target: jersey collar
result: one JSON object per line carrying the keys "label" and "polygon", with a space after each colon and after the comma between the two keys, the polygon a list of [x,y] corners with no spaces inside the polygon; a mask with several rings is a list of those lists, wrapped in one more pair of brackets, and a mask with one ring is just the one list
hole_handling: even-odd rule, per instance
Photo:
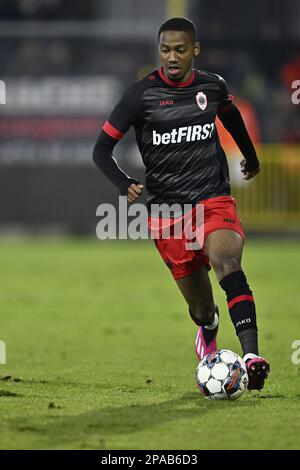
{"label": "jersey collar", "polygon": [[163,71],[163,67],[162,67],[158,69],[158,73],[161,79],[166,83],[171,86],[181,88],[181,87],[185,87],[189,85],[193,82],[195,78],[195,74],[194,69],[190,78],[190,79],[185,82],[176,82],[169,79],[166,76]]}

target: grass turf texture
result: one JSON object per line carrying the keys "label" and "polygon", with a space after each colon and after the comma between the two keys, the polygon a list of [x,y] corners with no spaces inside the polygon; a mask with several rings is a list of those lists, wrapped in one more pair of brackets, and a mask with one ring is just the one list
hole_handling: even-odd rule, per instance
{"label": "grass turf texture", "polygon": [[[248,241],[244,255],[244,267],[257,301],[261,351],[271,362],[272,372],[263,392],[246,393],[237,402],[213,402],[205,400],[196,389],[194,374],[197,363],[193,348],[196,328],[189,317],[185,303],[151,242],[105,242],[67,239],[62,241],[32,240],[0,241],[1,266],[0,281],[1,308],[0,339],[6,340],[8,365],[0,367],[0,375],[10,377],[0,380],[0,449],[300,449],[300,366],[291,364],[292,342],[300,338],[298,310],[300,302],[299,275],[300,254],[297,242],[281,241]],[[212,273],[216,299],[221,311],[219,346],[241,352],[226,309],[225,298]]]}

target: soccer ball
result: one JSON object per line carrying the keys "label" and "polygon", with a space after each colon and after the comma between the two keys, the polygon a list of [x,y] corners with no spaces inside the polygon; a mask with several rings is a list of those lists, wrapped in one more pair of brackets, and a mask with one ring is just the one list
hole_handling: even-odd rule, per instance
{"label": "soccer ball", "polygon": [[245,363],[237,354],[229,350],[222,350],[207,354],[200,362],[196,370],[196,378],[197,384],[203,396],[211,400],[224,399],[234,400],[240,397],[248,387],[248,376]]}

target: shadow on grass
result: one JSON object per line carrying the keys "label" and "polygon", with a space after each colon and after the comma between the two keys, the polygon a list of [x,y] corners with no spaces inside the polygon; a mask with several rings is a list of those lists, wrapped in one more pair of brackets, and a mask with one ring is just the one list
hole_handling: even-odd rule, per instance
{"label": "shadow on grass", "polygon": [[[167,423],[174,423],[174,426],[180,426],[181,420],[191,420],[195,426],[195,419],[200,421],[205,414],[212,413],[212,419],[216,419],[215,412],[233,407],[234,405],[235,409],[249,407],[249,400],[241,400],[237,402],[223,401],[208,401],[201,397],[198,392],[184,394],[178,399],[145,405],[141,404],[133,404],[125,406],[111,406],[72,416],[54,415],[45,415],[23,420],[20,430],[20,422],[10,422],[10,426],[23,433],[34,432],[37,442],[38,448],[55,448],[59,447],[76,448],[86,447],[102,449],[107,449],[107,441],[114,436],[124,436],[143,431]],[[186,426],[182,425],[183,433]]]}
{"label": "shadow on grass", "polygon": [[[120,406],[110,406],[94,409],[84,413],[76,413],[76,403],[74,407],[74,415],[62,415],[63,411],[59,406],[49,406],[50,411],[46,414],[9,420],[8,427],[12,433],[23,433],[24,448],[26,448],[26,443],[34,441],[36,448],[68,448],[75,449],[80,448],[107,449],[112,439],[126,442],[126,435],[130,443],[130,435],[154,428],[167,424],[182,430],[183,437],[184,430],[200,423],[204,416],[208,416],[212,421],[218,419],[223,411],[245,413],[249,407],[263,408],[267,399],[281,400],[294,398],[274,393],[270,394],[255,392],[247,393],[240,399],[236,401],[210,401],[203,398],[197,390],[178,395],[171,399],[150,404],[140,403],[143,397],[138,394],[135,399],[137,403],[124,405],[122,396],[118,396]],[[65,381],[64,385],[72,388],[83,387],[82,394],[86,388],[100,388],[100,384],[81,384]],[[29,379],[20,381],[24,384],[51,384],[56,385],[56,380],[48,381]],[[129,394],[139,392],[139,387],[132,390],[126,387],[120,387],[120,393],[126,393],[128,401]],[[116,391],[114,386],[109,383],[101,385],[101,389],[111,390],[113,396]],[[141,385],[141,389],[147,393],[145,387]],[[12,395],[5,395],[7,401]],[[18,383],[13,388],[19,388]]]}

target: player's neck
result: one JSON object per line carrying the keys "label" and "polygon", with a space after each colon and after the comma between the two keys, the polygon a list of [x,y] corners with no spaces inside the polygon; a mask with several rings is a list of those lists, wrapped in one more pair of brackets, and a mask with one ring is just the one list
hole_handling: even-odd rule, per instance
{"label": "player's neck", "polygon": [[179,82],[181,83],[185,83],[191,80],[192,77],[194,73],[192,67],[186,74]]}
{"label": "player's neck", "polygon": [[194,81],[195,75],[193,68],[191,68],[181,80],[175,81],[169,78],[166,74],[163,66],[159,69],[159,73],[162,79],[167,83],[173,86],[183,87],[188,85]]}

